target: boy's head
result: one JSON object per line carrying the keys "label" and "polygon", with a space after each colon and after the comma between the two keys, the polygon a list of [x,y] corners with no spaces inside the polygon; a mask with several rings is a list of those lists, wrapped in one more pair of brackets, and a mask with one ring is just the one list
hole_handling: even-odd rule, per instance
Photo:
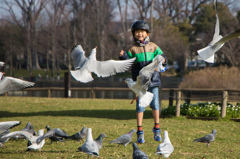
{"label": "boy's head", "polygon": [[135,38],[141,41],[145,39],[148,35],[149,37],[150,31],[150,27],[149,25],[146,21],[142,20],[141,21],[139,20],[137,21],[132,24],[131,30],[134,38]]}

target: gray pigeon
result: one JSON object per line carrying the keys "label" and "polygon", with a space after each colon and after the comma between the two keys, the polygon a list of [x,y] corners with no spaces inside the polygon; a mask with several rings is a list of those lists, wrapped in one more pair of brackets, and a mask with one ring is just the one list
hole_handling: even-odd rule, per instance
{"label": "gray pigeon", "polygon": [[78,141],[76,142],[82,141],[83,141],[83,140],[86,136],[87,127],[83,127],[82,130],[73,135],[69,137],[69,139],[76,140]]}
{"label": "gray pigeon", "polygon": [[125,146],[126,148],[126,145],[130,143],[132,138],[133,133],[137,131],[134,129],[131,130],[131,131],[126,134],[123,135],[114,140],[111,141],[110,144],[113,143],[121,144]]}
{"label": "gray pigeon", "polygon": [[0,146],[3,147],[4,147],[4,144],[2,144],[6,142],[10,139],[8,138],[3,138],[1,137],[10,133],[10,129],[8,129],[8,130],[1,134],[0,137]]}
{"label": "gray pigeon", "polygon": [[147,157],[146,153],[139,149],[136,143],[132,143],[133,149],[133,156],[132,154],[133,158],[134,159],[148,159],[148,155]]}
{"label": "gray pigeon", "polygon": [[103,133],[101,134],[100,134],[98,138],[94,140],[94,141],[97,145],[99,152],[101,150],[102,146],[103,138],[106,137],[108,137]]}
{"label": "gray pigeon", "polygon": [[22,123],[19,121],[8,121],[6,122],[0,122],[0,134],[3,132],[7,131],[7,130],[12,128]]}
{"label": "gray pigeon", "polygon": [[87,129],[87,134],[85,142],[82,146],[78,148],[78,151],[81,151],[87,154],[92,156],[93,157],[97,156],[98,158],[99,154],[99,150],[96,142],[93,141],[92,133],[92,129],[90,128]]}
{"label": "gray pigeon", "polygon": [[215,139],[217,130],[215,129],[214,129],[211,134],[209,134],[203,137],[195,139],[194,140],[193,142],[201,142],[206,143],[209,148],[210,142],[213,142]]}
{"label": "gray pigeon", "polygon": [[[55,142],[61,141],[59,142],[64,142],[63,137],[52,136],[48,138],[52,141],[51,142],[50,144],[52,144],[52,142],[57,141]],[[50,131],[52,129],[48,126],[46,126],[47,131]]]}
{"label": "gray pigeon", "polygon": [[48,131],[42,136],[38,138],[36,142],[37,144],[41,142],[43,139],[48,138],[55,136],[56,137],[69,138],[68,134],[64,131],[58,128],[54,128],[56,129],[52,129]]}

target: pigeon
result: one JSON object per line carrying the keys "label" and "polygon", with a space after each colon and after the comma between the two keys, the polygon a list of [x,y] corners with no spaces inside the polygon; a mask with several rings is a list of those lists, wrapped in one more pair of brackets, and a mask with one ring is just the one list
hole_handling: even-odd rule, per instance
{"label": "pigeon", "polygon": [[133,81],[131,78],[127,78],[125,81],[130,89],[136,94],[136,98],[138,98],[139,102],[139,106],[143,107],[147,107],[151,102],[153,98],[153,93],[146,91],[148,90],[148,86],[153,73],[154,73],[155,69],[157,68],[161,61],[159,57],[160,55],[159,55],[155,57],[152,63],[149,64],[141,69],[138,76],[137,77],[137,81]]}
{"label": "pigeon", "polygon": [[54,128],[56,129],[52,129],[48,131],[42,136],[37,139],[36,143],[38,143],[38,144],[43,140],[46,138],[49,138],[53,136],[65,138],[69,138],[68,134],[64,131],[58,128]]}
{"label": "pigeon", "polygon": [[0,68],[6,65],[5,64],[5,63],[1,61],[0,62]]}
{"label": "pigeon", "polygon": [[210,142],[213,142],[215,139],[217,130],[215,129],[214,129],[211,134],[209,134],[203,137],[195,139],[194,140],[193,142],[201,142],[206,143],[209,148]]}
{"label": "pigeon", "polygon": [[1,137],[10,133],[10,129],[6,130],[8,131],[3,132],[0,136],[0,146],[3,147],[4,147],[4,144],[2,144],[6,142],[10,139],[8,138],[3,138]]}
{"label": "pigeon", "polygon": [[133,149],[133,156],[132,154],[133,158],[134,159],[149,159],[145,152],[144,152],[138,148],[137,144],[136,143],[132,143]]}
{"label": "pigeon", "polygon": [[216,12],[216,17],[215,32],[213,38],[213,40],[205,47],[197,51],[200,57],[205,61],[209,63],[214,63],[214,58],[215,52],[219,50],[225,43],[226,42],[232,39],[234,39],[240,37],[240,28],[239,28],[227,35],[223,37],[220,35],[219,34],[220,31],[219,18],[218,16],[216,2],[218,0],[214,0],[214,4]]}
{"label": "pigeon", "polygon": [[3,78],[4,73],[0,72],[0,94],[7,92],[11,90],[20,90],[28,87],[32,87],[36,84],[32,82],[30,82],[16,78],[10,77],[5,77]]}
{"label": "pigeon", "polygon": [[158,145],[157,149],[156,154],[162,155],[165,157],[163,158],[168,158],[174,150],[174,147],[172,145],[168,136],[168,131],[164,131],[163,143],[162,141],[162,143]]}
{"label": "pigeon", "polygon": [[[58,144],[58,141],[63,142],[64,142],[63,137],[53,136],[49,137],[49,138],[51,141],[50,145],[51,143],[52,145],[52,142],[56,141]],[[50,131],[52,129],[48,126],[46,126],[47,131]]]}
{"label": "pigeon", "polygon": [[87,154],[92,156],[93,157],[97,156],[98,158],[99,154],[99,151],[97,143],[93,141],[92,133],[92,129],[90,128],[87,129],[87,134],[85,142],[82,146],[78,148],[78,151],[81,151]]}
{"label": "pigeon", "polygon": [[[36,131],[35,133],[33,125],[29,122],[28,122],[25,128],[24,128],[20,131],[27,131],[33,135],[35,136],[36,135]],[[16,139],[25,138],[25,137],[21,135],[16,135],[18,136],[15,136],[12,138]]]}
{"label": "pigeon", "polygon": [[134,129],[131,130],[131,131],[126,134],[123,135],[114,140],[110,141],[110,144],[113,143],[121,144],[125,146],[125,147],[131,142],[132,136],[134,132],[138,132]]}
{"label": "pigeon", "polygon": [[72,76],[78,81],[85,83],[87,83],[94,80],[91,73],[93,72],[99,77],[106,77],[114,75],[117,73],[126,72],[135,60],[137,58],[133,58],[128,60],[114,61],[116,60],[101,61],[97,61],[96,58],[96,48],[92,49],[92,50],[89,57],[85,57],[85,52],[82,47],[81,45],[76,45],[78,46],[74,47],[71,53],[71,56],[74,62],[74,65],[75,71],[70,71]]}
{"label": "pigeon", "polygon": [[96,142],[99,152],[100,151],[102,147],[103,138],[106,137],[108,137],[103,133],[99,135],[98,138],[93,141]]}
{"label": "pigeon", "polygon": [[15,131],[3,136],[2,138],[8,138],[13,137],[19,135],[23,136],[28,140],[30,141],[32,145],[26,148],[30,149],[34,149],[37,150],[42,148],[45,143],[45,140],[41,140],[41,142],[37,143],[37,140],[42,137],[44,133],[44,129],[40,129],[38,132],[38,135],[40,136],[35,136],[30,133],[27,131]]}
{"label": "pigeon", "polygon": [[76,140],[78,141],[76,142],[82,141],[83,141],[83,140],[86,136],[87,127],[83,127],[83,129],[75,134],[74,134],[71,136],[69,136],[69,139]]}
{"label": "pigeon", "polygon": [[22,121],[8,121],[4,122],[0,122],[0,134],[3,132],[7,131],[7,130],[12,128],[22,123],[20,122]]}

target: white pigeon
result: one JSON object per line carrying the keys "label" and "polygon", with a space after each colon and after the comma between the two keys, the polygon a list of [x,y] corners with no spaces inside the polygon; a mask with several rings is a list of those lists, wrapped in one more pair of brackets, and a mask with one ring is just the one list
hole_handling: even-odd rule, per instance
{"label": "white pigeon", "polygon": [[136,94],[136,98],[137,96],[139,101],[139,106],[143,107],[147,107],[151,102],[153,98],[153,93],[146,91],[148,90],[148,86],[153,73],[160,63],[160,58],[157,57],[161,55],[159,55],[155,57],[152,63],[149,64],[141,69],[138,76],[137,77],[137,81],[133,81],[131,78],[127,78],[125,81],[130,89]]}
{"label": "white pigeon", "polygon": [[15,131],[3,136],[2,138],[8,138],[21,135],[25,137],[26,139],[30,141],[32,145],[31,145],[26,148],[37,150],[42,148],[45,143],[45,139],[42,140],[39,144],[36,142],[38,138],[39,138],[44,135],[44,129],[40,129],[38,132],[38,136],[34,136],[34,135],[26,131]]}
{"label": "white pigeon", "polygon": [[7,130],[12,128],[22,123],[20,122],[22,121],[8,121],[4,122],[0,122],[0,134],[3,132],[7,131]]}
{"label": "white pigeon", "polygon": [[168,136],[168,131],[164,131],[163,143],[162,141],[162,143],[158,145],[156,154],[162,155],[165,157],[163,158],[168,158],[174,150],[174,147],[172,145]]}
{"label": "white pigeon", "polygon": [[231,33],[223,37],[220,34],[219,36],[220,28],[219,19],[217,11],[216,2],[218,0],[214,0],[214,4],[216,12],[216,17],[215,32],[213,38],[213,39],[208,45],[208,46],[197,51],[200,57],[205,61],[209,63],[214,63],[214,58],[215,52],[219,50],[225,43],[226,42],[232,39],[236,38],[240,36],[240,28],[237,29]]}
{"label": "white pigeon", "polygon": [[81,45],[77,45],[71,52],[71,56],[74,62],[74,65],[75,71],[70,71],[73,77],[78,81],[85,83],[89,82],[93,80],[92,74],[90,73],[94,72],[98,77],[106,77],[114,75],[117,73],[126,72],[135,60],[135,58],[133,58],[128,60],[114,61],[116,60],[101,61],[97,61],[96,58],[96,48],[92,49],[92,50],[89,57],[85,57],[85,52],[82,47]]}
{"label": "white pigeon", "polygon": [[98,156],[99,156],[99,151],[97,143],[93,140],[92,133],[92,129],[90,128],[87,129],[87,134],[85,142],[82,146],[78,148],[78,150],[88,154],[88,155],[92,155],[93,157]]}
{"label": "white pigeon", "polygon": [[23,80],[17,78],[9,77],[5,77],[3,78],[4,73],[0,72],[0,94],[7,92],[11,90],[20,90],[25,88],[34,86],[35,84],[35,83]]}

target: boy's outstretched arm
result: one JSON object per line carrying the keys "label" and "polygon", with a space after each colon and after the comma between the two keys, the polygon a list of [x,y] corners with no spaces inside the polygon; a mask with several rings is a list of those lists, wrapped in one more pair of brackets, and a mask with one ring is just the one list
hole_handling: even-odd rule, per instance
{"label": "boy's outstretched arm", "polygon": [[119,59],[122,60],[124,60],[129,59],[129,58],[126,52],[122,50],[121,50],[119,55]]}

